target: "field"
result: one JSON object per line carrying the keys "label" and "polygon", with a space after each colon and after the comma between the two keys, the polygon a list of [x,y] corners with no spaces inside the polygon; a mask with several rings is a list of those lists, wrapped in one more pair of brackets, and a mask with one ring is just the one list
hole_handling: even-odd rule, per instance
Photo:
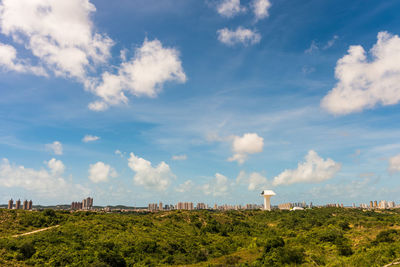
{"label": "field", "polygon": [[[274,211],[270,212],[258,211],[170,211],[148,214],[126,213],[66,212],[49,210],[39,211],[30,211],[0,210],[0,266],[167,266],[381,266],[397,261],[400,257],[400,211],[368,211],[338,208],[316,208],[309,210],[292,212],[288,211]],[[25,235],[18,235],[48,227],[48,229]]]}

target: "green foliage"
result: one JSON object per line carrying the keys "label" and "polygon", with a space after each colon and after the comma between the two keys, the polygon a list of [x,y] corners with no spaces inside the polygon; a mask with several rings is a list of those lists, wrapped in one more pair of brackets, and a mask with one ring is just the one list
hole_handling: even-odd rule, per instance
{"label": "green foliage", "polygon": [[[400,223],[400,211],[365,211],[353,209],[327,208],[316,208],[311,210],[297,211],[274,211],[270,212],[258,211],[177,211],[154,213],[123,213],[67,212],[50,210],[38,211],[18,211],[0,210],[0,266],[7,266],[133,266],[188,265],[205,266],[294,266],[298,265],[311,266],[381,266],[400,258],[400,238],[398,230]],[[61,226],[27,236],[13,237],[15,235],[55,225]]]}
{"label": "green foliage", "polygon": [[398,238],[398,231],[394,229],[390,229],[388,230],[384,230],[380,232],[379,233],[376,237],[375,242],[378,243],[384,242],[389,243],[393,243],[395,240],[395,238]]}
{"label": "green foliage", "polygon": [[23,243],[22,244],[19,248],[19,250],[21,253],[23,257],[23,259],[28,259],[32,257],[35,253],[36,251],[35,249],[32,241],[27,241]]}

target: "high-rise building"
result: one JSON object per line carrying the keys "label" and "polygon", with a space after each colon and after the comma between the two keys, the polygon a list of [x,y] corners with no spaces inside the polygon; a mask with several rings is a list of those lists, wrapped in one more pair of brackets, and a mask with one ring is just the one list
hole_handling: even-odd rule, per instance
{"label": "high-rise building", "polygon": [[21,202],[19,198],[16,202],[15,207],[15,209],[20,209],[21,207]]}
{"label": "high-rise building", "polygon": [[87,210],[88,210],[92,209],[93,205],[93,198],[87,197],[87,198],[82,200],[82,207],[83,205],[82,209]]}
{"label": "high-rise building", "polygon": [[150,203],[148,206],[148,210],[151,211],[157,211],[159,209],[159,205],[156,203]]}
{"label": "high-rise building", "polygon": [[23,202],[23,209],[26,210],[28,209],[28,202],[29,201],[25,200]]}
{"label": "high-rise building", "polygon": [[176,209],[193,210],[194,208],[194,206],[192,202],[178,202],[176,206]]}
{"label": "high-rise building", "polygon": [[13,199],[10,199],[8,202],[8,209],[13,209]]}
{"label": "high-rise building", "polygon": [[32,210],[32,205],[33,203],[31,199],[28,203],[28,210]]}
{"label": "high-rise building", "polygon": [[373,208],[373,201],[370,201],[370,208]]}
{"label": "high-rise building", "polygon": [[377,201],[375,199],[373,207],[376,208],[378,207]]}
{"label": "high-rise building", "polygon": [[83,207],[83,203],[81,202],[72,202],[71,205],[71,210],[81,210]]}
{"label": "high-rise building", "polygon": [[206,204],[202,203],[197,203],[196,208],[197,210],[206,209],[206,207],[207,209]]}
{"label": "high-rise building", "polygon": [[160,211],[163,210],[163,206],[162,202],[159,202],[159,209]]}

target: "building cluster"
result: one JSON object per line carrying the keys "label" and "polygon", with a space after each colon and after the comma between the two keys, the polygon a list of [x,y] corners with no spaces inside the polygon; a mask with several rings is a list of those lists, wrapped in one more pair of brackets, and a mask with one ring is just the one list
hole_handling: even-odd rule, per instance
{"label": "building cluster", "polygon": [[343,203],[338,204],[340,203],[328,203],[330,204],[326,204],[325,207],[332,207],[343,208],[344,207]]}
{"label": "building cluster", "polygon": [[71,210],[91,210],[93,207],[93,198],[88,197],[88,198],[83,199],[82,202],[72,202],[71,205]]}
{"label": "building cluster", "polygon": [[176,206],[176,209],[181,210],[194,210],[194,206],[193,202],[178,202]]}
{"label": "building cluster", "polygon": [[15,206],[13,199],[10,199],[8,202],[8,209],[21,209],[21,208],[25,210],[32,210],[32,205],[33,203],[31,199],[30,201],[24,200],[21,207],[21,200],[19,199],[15,202]]}
{"label": "building cluster", "polygon": [[312,206],[312,202],[308,205],[303,201],[304,202],[290,203],[286,203],[280,204],[278,205],[278,209],[283,210],[290,210],[300,208],[304,209],[305,208],[311,208]]}
{"label": "building cluster", "polygon": [[157,211],[178,210],[203,210],[207,209],[220,210],[245,210],[243,209],[249,210],[260,209],[264,206],[256,204],[247,204],[243,206],[241,205],[230,205],[226,204],[220,205],[215,204],[212,208],[208,204],[202,203],[197,203],[195,206],[193,202],[179,202],[175,205],[165,205],[163,206],[162,202],[159,203],[149,203],[148,205],[148,209],[146,210],[153,212]]}
{"label": "building cluster", "polygon": [[370,201],[369,205],[364,203],[359,205],[361,208],[370,209],[385,209],[396,208],[396,205],[394,201],[389,201],[383,200],[379,201],[379,204],[376,200],[374,201]]}

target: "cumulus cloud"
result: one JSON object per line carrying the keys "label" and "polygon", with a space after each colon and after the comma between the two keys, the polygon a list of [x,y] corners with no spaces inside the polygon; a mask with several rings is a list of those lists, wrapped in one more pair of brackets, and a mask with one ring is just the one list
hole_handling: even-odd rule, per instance
{"label": "cumulus cloud", "polygon": [[53,158],[47,164],[48,169],[43,169],[37,170],[11,164],[8,159],[3,159],[0,163],[0,186],[11,188],[21,188],[31,192],[35,195],[48,198],[54,198],[71,201],[72,200],[81,198],[90,193],[90,190],[79,184],[74,184],[64,179],[62,176],[64,172],[65,168],[64,164],[60,161]]}
{"label": "cumulus cloud", "polygon": [[268,10],[271,6],[271,4],[269,0],[254,0],[251,5],[253,11],[256,19],[257,20],[263,19],[269,16]]}
{"label": "cumulus cloud", "polygon": [[178,192],[183,193],[188,192],[192,190],[194,186],[194,183],[190,180],[185,181],[183,184],[178,185],[175,189]]}
{"label": "cumulus cloud", "polygon": [[267,178],[262,175],[262,174],[255,172],[249,174],[245,173],[247,172],[241,171],[238,176],[236,180],[237,184],[248,184],[248,190],[252,191],[257,190],[261,190],[265,187],[269,185]]}
{"label": "cumulus cloud", "polygon": [[58,141],[54,141],[54,142],[50,144],[46,144],[45,146],[46,150],[50,151],[56,155],[62,155],[63,153],[63,148],[62,144]]}
{"label": "cumulus cloud", "polygon": [[113,44],[112,40],[107,36],[95,32],[90,16],[97,8],[87,0],[52,1],[46,0],[21,0],[17,1],[11,0],[3,0],[0,4],[0,24],[1,32],[6,35],[11,37],[17,43],[23,43],[28,50],[49,70],[58,76],[74,77],[80,80],[85,80],[86,76],[86,70],[90,64],[103,63],[110,57],[110,48]]}
{"label": "cumulus cloud", "polygon": [[234,153],[233,157],[228,158],[228,161],[236,161],[240,164],[244,163],[247,159],[248,155],[251,154],[259,153],[263,151],[264,141],[264,139],[257,134],[255,133],[247,133],[242,136],[243,137],[237,136],[233,136],[232,146],[232,150]]}
{"label": "cumulus cloud", "polygon": [[113,178],[117,177],[118,175],[114,168],[113,168],[109,165],[100,161],[98,162],[90,165],[89,170],[89,178],[92,182],[97,183],[102,182],[106,182],[108,181],[110,177]]}
{"label": "cumulus cloud", "polygon": [[51,160],[47,162],[47,165],[53,175],[61,175],[63,174],[65,170],[65,166],[62,161],[58,160],[57,160],[54,158],[51,159]]}
{"label": "cumulus cloud", "polygon": [[216,172],[214,180],[213,178],[209,183],[204,184],[201,188],[205,195],[221,196],[227,194],[231,185],[228,178],[221,174],[217,173]]}
{"label": "cumulus cloud", "polygon": [[82,142],[86,142],[85,143],[96,141],[100,139],[100,137],[91,135],[85,135],[83,139],[82,138]]}
{"label": "cumulus cloud", "polygon": [[273,185],[287,185],[295,183],[315,183],[324,181],[332,178],[341,168],[341,164],[336,162],[329,158],[325,160],[318,155],[314,150],[310,150],[305,158],[305,162],[299,163],[297,169],[291,170],[286,170],[277,176],[273,180]]}
{"label": "cumulus cloud", "polygon": [[176,161],[180,161],[187,160],[187,155],[174,155],[173,157],[172,155],[172,160]]}
{"label": "cumulus cloud", "polygon": [[139,157],[135,156],[134,153],[130,153],[130,157],[128,160],[128,165],[135,173],[133,180],[136,185],[143,186],[147,189],[151,190],[164,191],[168,188],[172,180],[176,178],[170,169],[169,165],[163,161],[156,167],[152,166],[151,162]]}
{"label": "cumulus cloud", "polygon": [[233,17],[239,13],[247,11],[246,10],[246,8],[242,6],[241,7],[240,0],[222,0],[217,7],[217,12],[221,15],[229,18]]}
{"label": "cumulus cloud", "polygon": [[151,42],[146,39],[141,47],[136,49],[135,56],[129,61],[124,61],[119,68],[117,74],[112,74],[108,72],[103,73],[101,83],[91,89],[102,100],[94,102],[89,105],[90,109],[98,111],[107,109],[109,105],[116,105],[122,103],[127,103],[128,100],[125,94],[127,92],[138,97],[142,96],[155,97],[162,89],[164,83],[170,81],[174,81],[182,83],[186,82],[186,76],[183,70],[181,62],[179,58],[179,53],[175,48],[164,48],[160,41],[156,39]]}
{"label": "cumulus cloud", "polygon": [[252,45],[260,42],[261,38],[261,35],[255,31],[248,29],[247,29],[240,26],[234,31],[233,31],[227,28],[224,28],[217,31],[219,41],[229,46],[233,46],[237,44],[250,45]]}
{"label": "cumulus cloud", "polygon": [[390,158],[389,161],[389,172],[391,173],[400,172],[400,154]]}
{"label": "cumulus cloud", "polygon": [[[110,106],[128,102],[125,92],[138,96],[156,97],[161,90],[164,83],[169,81],[186,82],[186,76],[182,68],[178,51],[173,48],[164,48],[159,40],[150,41],[145,40],[142,46],[136,49],[135,56],[127,62],[126,50],[121,51],[121,64],[118,68],[117,75],[103,70],[111,56],[111,48],[114,43],[106,34],[98,33],[95,29],[91,16],[96,10],[95,6],[88,0],[71,0],[65,1],[43,0],[2,0],[0,4],[0,32],[9,37],[21,47],[25,47],[24,54],[38,62],[36,66],[32,66],[27,59],[17,58],[17,50],[13,46],[0,43],[0,65],[3,69],[36,74],[46,76],[52,73],[57,76],[73,79],[83,84],[84,88],[101,98],[87,105],[91,110],[100,111],[106,109]],[[100,78],[97,73],[103,73]]]}
{"label": "cumulus cloud", "polygon": [[0,65],[3,69],[10,70],[23,73],[32,73],[36,75],[43,76],[47,76],[46,72],[42,67],[32,66],[25,60],[18,59],[16,50],[13,46],[1,43],[0,44]]}
{"label": "cumulus cloud", "polygon": [[335,70],[335,75],[338,80],[336,86],[321,100],[321,106],[329,112],[338,115],[342,115],[360,111],[372,108],[379,104],[386,106],[397,104],[400,100],[400,60],[400,39],[398,35],[393,35],[387,32],[379,32],[377,38],[377,42],[370,51],[370,60],[362,45],[350,46],[347,55],[338,60]]}

